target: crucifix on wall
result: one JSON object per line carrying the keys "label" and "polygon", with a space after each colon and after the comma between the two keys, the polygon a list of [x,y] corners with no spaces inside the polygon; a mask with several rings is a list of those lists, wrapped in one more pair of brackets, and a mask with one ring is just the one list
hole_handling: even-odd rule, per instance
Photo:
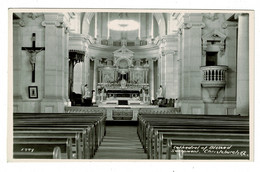
{"label": "crucifix on wall", "polygon": [[34,84],[35,80],[35,72],[36,58],[37,54],[43,50],[45,50],[45,47],[37,47],[35,46],[36,40],[36,35],[34,32],[32,35],[32,47],[22,47],[22,50],[26,50],[30,55],[30,62],[32,66],[32,81]]}

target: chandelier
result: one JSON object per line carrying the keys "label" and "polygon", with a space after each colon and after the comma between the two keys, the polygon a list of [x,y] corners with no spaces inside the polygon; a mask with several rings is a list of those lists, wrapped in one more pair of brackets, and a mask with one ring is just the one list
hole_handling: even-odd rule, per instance
{"label": "chandelier", "polygon": [[129,19],[128,18],[126,13],[120,13],[119,15],[119,19],[116,19],[109,22],[108,25],[109,29],[119,31],[130,31],[139,29],[140,24],[137,21]]}

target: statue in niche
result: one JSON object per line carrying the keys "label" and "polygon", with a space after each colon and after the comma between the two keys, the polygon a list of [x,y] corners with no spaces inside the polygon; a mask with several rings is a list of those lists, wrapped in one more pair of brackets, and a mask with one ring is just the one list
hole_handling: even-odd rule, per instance
{"label": "statue in niche", "polygon": [[143,102],[147,101],[146,100],[146,96],[145,91],[146,90],[142,89],[142,92]]}
{"label": "statue in niche", "polygon": [[104,83],[108,83],[110,80],[109,75],[108,74],[104,74]]}
{"label": "statue in niche", "polygon": [[157,97],[158,99],[163,98],[163,89],[161,84],[157,92]]}
{"label": "statue in niche", "polygon": [[91,98],[91,94],[89,90],[87,83],[84,87],[83,93],[82,96],[83,101],[83,105],[87,106],[91,106],[92,102]]}
{"label": "statue in niche", "polygon": [[121,88],[124,88],[122,89],[126,88],[126,83],[127,83],[125,79],[123,78],[120,82]]}
{"label": "statue in niche", "polygon": [[108,83],[113,81],[114,80],[113,75],[110,71],[106,71],[106,73],[103,73],[103,83]]}
{"label": "statue in niche", "polygon": [[84,99],[90,98],[91,96],[90,92],[88,88],[87,83],[84,87],[84,91],[83,95],[82,95]]}
{"label": "statue in niche", "polygon": [[101,91],[100,96],[100,102],[103,102],[104,98],[104,87]]}
{"label": "statue in niche", "polygon": [[134,78],[134,82],[138,84],[141,83],[142,83],[143,79],[143,77],[142,73],[138,72],[135,72]]}

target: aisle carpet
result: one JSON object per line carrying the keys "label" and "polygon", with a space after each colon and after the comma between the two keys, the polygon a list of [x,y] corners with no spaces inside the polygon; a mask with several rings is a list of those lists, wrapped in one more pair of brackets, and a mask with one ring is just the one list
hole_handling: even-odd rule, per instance
{"label": "aisle carpet", "polygon": [[104,139],[94,157],[94,159],[143,159],[147,159],[147,155],[145,154],[140,142],[140,141],[137,135],[137,126],[125,126],[121,125],[123,126],[107,126],[106,131],[106,135]]}

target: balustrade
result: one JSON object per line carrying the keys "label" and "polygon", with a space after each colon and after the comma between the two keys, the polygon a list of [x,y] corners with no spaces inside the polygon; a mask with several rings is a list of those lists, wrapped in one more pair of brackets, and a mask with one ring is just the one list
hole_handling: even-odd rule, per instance
{"label": "balustrade", "polygon": [[202,84],[208,84],[206,83],[210,84],[225,83],[225,74],[227,70],[228,67],[226,66],[202,66],[201,69],[203,72],[203,79]]}
{"label": "balustrade", "polygon": [[225,87],[226,83],[226,72],[228,68],[228,67],[223,65],[221,66],[202,66],[201,69],[203,72],[203,78],[201,83],[202,87],[207,88],[208,92],[209,92],[209,96],[213,102],[216,98],[218,93],[221,88]]}

